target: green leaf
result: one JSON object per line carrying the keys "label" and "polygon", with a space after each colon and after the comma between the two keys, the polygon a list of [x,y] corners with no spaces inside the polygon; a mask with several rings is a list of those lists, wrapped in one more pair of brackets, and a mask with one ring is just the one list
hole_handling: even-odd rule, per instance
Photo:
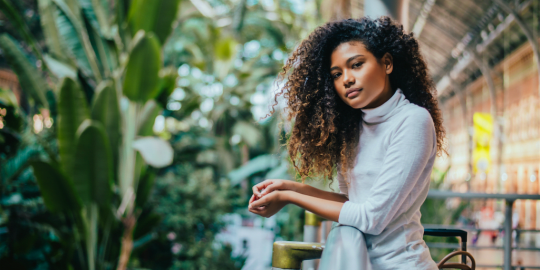
{"label": "green leaf", "polygon": [[[89,66],[97,81],[101,81],[102,76],[98,66],[96,54],[91,44],[89,36],[84,26],[84,22],[80,14],[81,10],[77,0],[68,0],[65,2],[62,0],[51,0],[58,8],[61,12],[62,16],[57,16],[57,25],[61,35],[69,38],[73,42],[73,46],[75,46],[79,49],[75,59],[86,59]],[[63,35],[61,31],[65,28],[67,35]]]}
{"label": "green leaf", "polygon": [[257,127],[250,123],[245,121],[239,121],[234,125],[233,129],[233,133],[236,134],[240,135],[243,141],[247,143],[250,147],[253,147],[257,145],[261,140],[262,136],[261,132]]}
{"label": "green leaf", "polygon": [[234,185],[238,184],[241,180],[246,178],[256,173],[267,170],[273,168],[277,166],[279,162],[278,158],[273,155],[261,155],[252,159],[248,162],[237,169],[232,171],[228,174],[228,178],[231,180],[231,184]]}
{"label": "green leaf", "polygon": [[138,135],[141,136],[150,136],[154,135],[153,128],[155,121],[156,117],[162,112],[163,108],[154,101],[150,99],[145,105],[141,114],[141,119],[142,123],[138,129]]}
{"label": "green leaf", "polygon": [[214,62],[214,70],[217,76],[222,80],[227,76],[232,65],[234,58],[236,55],[236,48],[238,43],[231,37],[227,37],[221,39],[216,42],[214,50],[215,61]]}
{"label": "green leaf", "polygon": [[96,61],[100,69],[103,73],[105,78],[110,77],[110,73],[112,72],[111,63],[112,62],[110,58],[111,56],[107,42],[103,37],[104,36],[96,15],[94,7],[91,0],[78,0],[81,6],[82,10],[82,16],[85,23],[87,33],[90,43],[95,51]]}
{"label": "green leaf", "polygon": [[89,118],[89,113],[83,91],[81,89],[79,84],[69,77],[65,77],[61,82],[59,88],[58,117],[58,139],[61,162],[64,169],[68,176],[73,177],[73,168],[74,154],[76,143],[76,135],[79,127],[83,121]]}
{"label": "green leaf", "polygon": [[53,25],[44,28],[45,30],[50,29],[44,34],[53,34],[53,36],[46,37],[49,46],[53,45],[52,49],[55,56],[59,53],[60,56],[68,56],[75,61],[77,65],[85,74],[92,74],[92,68],[76,29],[65,13],[60,10],[57,5],[53,4],[54,1],[50,0],[39,0],[45,3],[46,2],[51,14],[47,16],[54,20],[54,27],[57,31],[53,30]]}
{"label": "green leaf", "polygon": [[63,62],[52,57],[45,53],[44,57],[44,61],[51,72],[57,77],[61,79],[61,78],[66,77],[77,78],[77,69],[69,64]]}
{"label": "green leaf", "polygon": [[155,33],[156,36],[162,45],[164,43],[172,31],[172,24],[176,18],[179,8],[180,0],[135,0],[132,1],[129,13],[129,23],[133,34],[137,33],[137,31],[142,30]]}
{"label": "green leaf", "polygon": [[161,70],[159,74],[161,79],[160,88],[160,92],[156,100],[163,108],[166,107],[167,101],[169,97],[172,93],[174,90],[176,86],[176,81],[178,77],[178,73],[177,70],[171,67],[169,67]]}
{"label": "green leaf", "polygon": [[101,33],[104,37],[108,39],[112,39],[114,35],[111,28],[111,23],[112,23],[111,19],[114,15],[114,9],[110,9],[110,0],[91,0],[92,5],[95,15],[100,27]]}
{"label": "green leaf", "polygon": [[229,61],[233,59],[235,57],[236,53],[236,48],[238,43],[231,37],[226,37],[221,39],[216,42],[214,50],[214,54],[217,60],[224,61]]}
{"label": "green leaf", "polygon": [[9,64],[18,77],[22,90],[29,94],[37,105],[48,107],[48,103],[45,95],[46,89],[46,85],[38,70],[30,63],[21,49],[17,45],[14,39],[7,34],[0,34],[0,47],[3,51],[3,54]]}
{"label": "green leaf", "polygon": [[138,183],[142,175],[146,172],[148,168],[142,155],[138,152],[135,153],[134,173],[134,188],[135,190],[137,186],[138,188]]}
{"label": "green leaf", "polygon": [[118,98],[117,93],[114,87],[114,82],[111,80],[104,80],[97,87],[95,97],[92,106],[92,119],[93,119],[99,122],[104,126],[108,139],[112,153],[113,167],[113,172],[117,172],[119,153],[119,149],[121,141],[121,135],[120,131],[121,123],[121,118]]}
{"label": "green leaf", "polygon": [[272,169],[266,174],[264,178],[267,179],[290,179],[291,177],[288,173],[288,163],[286,162],[280,162],[282,163],[278,166]]}
{"label": "green leaf", "polygon": [[59,12],[56,6],[49,0],[38,0],[38,5],[41,25],[43,30],[45,42],[48,49],[48,53],[56,59],[69,65],[74,65],[74,61],[68,56],[70,55],[66,53],[67,47],[62,38],[56,24],[57,16],[59,16]]}
{"label": "green leaf", "polygon": [[81,208],[81,203],[80,199],[76,194],[73,184],[60,170],[48,163],[40,161],[33,161],[31,164],[45,204],[48,209],[52,212],[58,212],[71,211],[78,212]]}
{"label": "green leaf", "polygon": [[30,161],[38,157],[40,153],[36,146],[27,146],[23,148],[22,147],[15,149],[16,153],[12,155],[4,162],[0,163],[0,170],[2,171],[2,175],[6,182],[3,183],[9,183],[9,180],[14,178],[23,173],[26,169],[26,167],[30,166]]}
{"label": "green leaf", "polygon": [[134,46],[130,53],[125,75],[123,89],[124,94],[132,101],[144,103],[149,100],[154,98],[159,94],[160,84],[159,71],[162,65],[162,58],[160,44],[156,37],[151,33],[146,33],[142,30],[140,30],[133,39]]}
{"label": "green leaf", "polygon": [[74,156],[74,170],[73,181],[76,190],[84,205],[87,205],[91,203],[95,203],[100,206],[106,206],[110,204],[111,195],[112,171],[112,160],[110,148],[106,134],[102,124],[96,121],[86,120],[81,125],[77,133],[77,137],[76,148]]}
{"label": "green leaf", "polygon": [[143,208],[148,200],[149,197],[154,186],[155,181],[156,177],[155,173],[150,169],[147,169],[140,179],[139,182],[137,189],[136,202],[136,206],[140,208]]}
{"label": "green leaf", "polygon": [[0,9],[10,22],[15,26],[17,31],[21,34],[25,41],[31,46],[34,53],[40,60],[42,57],[41,50],[36,42],[27,25],[24,20],[19,13],[8,0],[0,0]]}
{"label": "green leaf", "polygon": [[139,152],[147,164],[156,168],[161,168],[169,165],[173,162],[174,152],[169,142],[157,137],[141,137],[133,142],[133,148]]}
{"label": "green leaf", "polygon": [[162,218],[160,215],[153,212],[150,212],[150,213],[143,215],[139,218],[136,226],[134,230],[133,237],[134,239],[138,239],[143,236],[149,233],[161,222]]}

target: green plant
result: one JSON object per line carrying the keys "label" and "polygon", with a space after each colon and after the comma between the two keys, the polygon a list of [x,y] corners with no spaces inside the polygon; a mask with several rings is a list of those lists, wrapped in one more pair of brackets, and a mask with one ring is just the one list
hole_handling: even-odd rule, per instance
{"label": "green plant", "polygon": [[[148,132],[160,107],[154,100],[162,93],[169,93],[176,74],[163,66],[162,45],[171,31],[179,6],[180,0],[166,1],[143,0],[127,1],[55,0],[38,0],[42,25],[49,54],[44,54],[35,46],[34,51],[39,59],[43,58],[44,72],[39,72],[13,38],[6,34],[0,35],[0,45],[9,63],[19,78],[23,90],[31,95],[34,106],[56,111],[54,105],[58,106],[55,128],[59,154],[51,153],[45,158],[31,163],[44,203],[51,212],[70,217],[75,229],[73,238],[86,246],[77,248],[78,252],[84,251],[85,255],[79,258],[86,269],[104,268],[109,264],[102,253],[109,245],[110,230],[114,227],[111,220],[114,216],[124,224],[118,269],[126,269],[133,246],[133,234],[142,205],[136,205],[136,194],[140,194],[139,185],[146,172],[147,164],[157,167],[167,166],[172,160],[172,150],[169,144]],[[7,0],[2,0],[2,10],[17,22],[17,26],[25,33],[25,41],[35,43],[20,17]],[[157,16],[146,16],[149,9],[153,10]],[[49,102],[45,95],[52,96],[53,104]],[[45,83],[44,77],[50,77],[50,84]],[[143,185],[147,190],[152,186]]]}

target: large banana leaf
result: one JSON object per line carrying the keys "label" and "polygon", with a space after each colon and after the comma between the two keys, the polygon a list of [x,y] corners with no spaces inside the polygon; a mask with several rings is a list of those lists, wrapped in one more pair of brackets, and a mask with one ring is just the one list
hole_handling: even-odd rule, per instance
{"label": "large banana leaf", "polygon": [[[44,28],[47,45],[52,46],[51,48],[54,55],[59,54],[65,58],[69,56],[73,58],[80,69],[87,74],[92,74],[92,70],[91,66],[77,32],[74,26],[65,13],[60,10],[53,2],[52,0],[40,0],[40,10],[47,11],[46,15],[47,25],[42,24]],[[48,20],[53,20],[53,22],[49,24]]]}
{"label": "large banana leaf", "polygon": [[43,58],[46,64],[49,69],[54,75],[60,79],[64,77],[78,78],[77,77],[77,71],[75,67],[60,60],[56,59],[53,57],[47,54],[45,54]]}
{"label": "large banana leaf", "polygon": [[130,53],[125,75],[124,82],[123,92],[130,100],[143,103],[154,98],[159,94],[160,84],[159,71],[162,65],[162,60],[161,49],[158,39],[151,33],[147,33],[143,30],[140,30],[133,39],[134,45]]}
{"label": "large banana leaf", "polygon": [[61,162],[65,171],[70,177],[73,176],[73,168],[74,154],[76,143],[76,135],[79,127],[83,121],[89,118],[89,114],[86,101],[84,95],[78,83],[69,77],[65,77],[60,84],[58,108],[58,139]]}
{"label": "large banana leaf", "polygon": [[[103,38],[104,36],[103,31],[97,17],[96,11],[93,4],[91,0],[79,0],[82,10],[82,16],[86,24],[86,29],[88,33],[89,40],[96,53],[97,60],[96,60],[104,74],[104,77],[109,77],[113,69],[112,64],[111,54],[109,50],[109,46],[107,44],[107,40]],[[98,4],[98,9],[100,6]]]}
{"label": "large banana leaf", "polygon": [[65,3],[65,6],[69,8],[71,12],[75,16],[73,17],[79,19],[81,18],[80,14],[81,8],[81,3],[79,3],[83,1],[79,0],[61,0],[62,3]]}
{"label": "large banana leaf", "polygon": [[2,34],[0,37],[0,47],[3,51],[4,56],[7,60],[13,70],[17,75],[20,84],[23,91],[27,92],[33,99],[37,105],[48,107],[48,102],[45,96],[46,88],[45,82],[38,71],[28,60],[21,49],[17,45],[14,39],[7,34]]}
{"label": "large banana leaf", "polygon": [[132,0],[129,15],[129,23],[133,34],[140,30],[144,30],[147,32],[154,32],[161,44],[164,44],[172,29],[172,24],[176,18],[178,12],[180,0]]}
{"label": "large banana leaf", "polygon": [[96,89],[96,92],[92,107],[92,119],[93,119],[101,123],[104,127],[107,135],[111,150],[113,163],[113,170],[115,173],[118,166],[119,147],[121,138],[120,128],[121,126],[121,118],[118,98],[117,93],[114,87],[113,81],[109,80],[101,82]]}
{"label": "large banana leaf", "polygon": [[[56,24],[57,17],[59,14],[59,12],[54,4],[49,0],[38,0],[38,5],[41,25],[43,30],[45,42],[47,46],[49,54],[54,58],[59,60],[70,65],[74,65],[74,61],[69,57],[70,53],[67,53],[67,47],[62,38]],[[89,64],[88,67],[89,70]]]}
{"label": "large banana leaf", "polygon": [[76,190],[84,205],[88,205],[91,203],[95,203],[100,206],[109,206],[111,197],[112,169],[112,158],[108,140],[102,124],[98,122],[87,119],[81,125],[77,133],[77,139],[74,157],[74,168],[73,181]]}
{"label": "large banana leaf", "polygon": [[56,24],[62,40],[66,42],[67,46],[73,53],[79,66],[85,70],[88,75],[90,71],[95,76],[96,80],[100,81],[102,77],[98,65],[98,60],[95,52],[91,44],[89,34],[86,30],[80,11],[80,6],[76,0],[70,0],[66,2],[59,0],[52,0],[60,12],[56,18]]}
{"label": "large banana leaf", "polygon": [[101,33],[105,38],[109,39],[113,39],[113,34],[111,26],[112,22],[113,23],[112,19],[114,16],[114,7],[115,1],[109,0],[90,0],[92,4],[93,9],[95,13],[95,15],[100,27]]}
{"label": "large banana leaf", "polygon": [[69,211],[78,212],[81,208],[81,202],[75,191],[73,184],[58,168],[48,163],[41,161],[33,161],[31,164],[45,204],[48,209],[52,212],[60,212]]}

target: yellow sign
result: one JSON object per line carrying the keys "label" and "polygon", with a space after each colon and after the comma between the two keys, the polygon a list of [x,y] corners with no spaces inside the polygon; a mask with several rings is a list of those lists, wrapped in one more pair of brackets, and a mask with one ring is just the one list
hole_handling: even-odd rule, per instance
{"label": "yellow sign", "polygon": [[493,131],[493,120],[491,115],[487,113],[474,113],[473,117],[474,131],[473,140],[474,144],[473,153],[473,168],[475,173],[480,172],[488,173],[490,166],[490,143]]}

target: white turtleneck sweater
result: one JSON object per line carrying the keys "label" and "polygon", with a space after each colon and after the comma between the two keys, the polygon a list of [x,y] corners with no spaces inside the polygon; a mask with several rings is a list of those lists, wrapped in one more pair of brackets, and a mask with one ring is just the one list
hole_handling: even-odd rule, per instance
{"label": "white turtleneck sweater", "polygon": [[374,270],[399,269],[433,270],[438,269],[431,257],[429,250],[423,239],[423,227],[420,222],[420,207],[427,197],[432,169],[437,150],[436,134],[432,118],[426,109],[409,102],[398,88],[392,97],[382,105],[376,108],[362,110],[363,117],[362,128],[359,143],[359,151],[349,177],[350,183],[346,183],[342,175],[338,174],[340,193],[347,195],[350,200],[344,203],[339,216],[339,223],[356,227],[365,234],[369,257]]}

